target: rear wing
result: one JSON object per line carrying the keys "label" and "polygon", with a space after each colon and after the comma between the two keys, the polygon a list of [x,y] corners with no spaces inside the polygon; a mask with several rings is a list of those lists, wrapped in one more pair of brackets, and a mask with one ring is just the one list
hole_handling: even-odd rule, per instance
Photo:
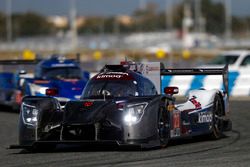
{"label": "rear wing", "polygon": [[[138,63],[128,61],[122,62],[121,61],[121,65],[112,66],[113,68],[123,70],[120,68],[128,69],[140,73],[149,79],[153,82],[158,92],[163,93],[164,87],[169,86],[180,86],[179,93],[179,95],[186,95],[187,92],[192,89],[193,84],[195,87],[194,89],[206,88],[207,84],[208,86],[213,89],[218,87],[218,83],[220,86],[219,90],[223,86],[223,90],[225,94],[229,95],[228,80],[228,68],[227,64],[224,68],[188,68],[172,69],[164,68],[163,64],[159,62],[146,62]],[[211,75],[213,81],[206,82],[209,77],[206,76]],[[224,81],[222,86],[221,83],[221,78]],[[177,83],[187,82],[181,85]],[[204,81],[206,84],[206,86],[203,85]],[[217,77],[213,78],[215,74]],[[185,79],[188,78],[189,82]],[[222,75],[222,78],[218,77]],[[177,78],[177,82],[171,82],[176,81]]]}
{"label": "rear wing", "polygon": [[28,72],[33,72],[33,70],[36,64],[37,64],[43,59],[35,59],[33,60],[0,60],[0,72],[5,72],[16,73],[17,71],[24,70]]}
{"label": "rear wing", "polygon": [[42,60],[40,59],[36,59],[32,60],[0,60],[0,65],[23,65],[36,64],[40,62]]}
{"label": "rear wing", "polygon": [[176,69],[161,69],[160,75],[162,76],[177,75],[220,75],[222,76],[224,91],[228,96],[229,91],[228,90],[228,65],[225,65],[224,68],[196,68]]}

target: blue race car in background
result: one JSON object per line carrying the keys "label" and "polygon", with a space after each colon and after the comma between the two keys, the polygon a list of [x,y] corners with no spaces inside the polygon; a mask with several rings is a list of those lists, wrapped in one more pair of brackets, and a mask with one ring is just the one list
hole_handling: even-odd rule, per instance
{"label": "blue race car in background", "polygon": [[[34,74],[28,74],[25,70],[21,70],[18,74],[12,76],[13,79],[12,84],[14,85],[12,89],[14,89],[11,95],[12,97],[8,99],[3,97],[0,102],[5,102],[9,100],[8,104],[17,108],[20,106],[21,100],[23,96],[31,95],[34,96],[44,96],[48,95],[53,96],[58,99],[58,101],[62,104],[69,100],[79,99],[82,91],[87,82],[89,78],[89,73],[82,70],[77,60],[69,59],[65,59],[64,57],[56,56],[52,56],[51,58],[39,61],[35,68]],[[2,95],[4,91],[1,91]]]}

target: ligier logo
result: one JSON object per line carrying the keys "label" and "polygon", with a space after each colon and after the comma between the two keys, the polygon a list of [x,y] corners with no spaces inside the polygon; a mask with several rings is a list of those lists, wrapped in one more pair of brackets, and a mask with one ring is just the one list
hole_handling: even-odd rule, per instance
{"label": "ligier logo", "polygon": [[199,123],[207,123],[212,122],[212,114],[210,113],[206,113],[202,112],[204,113],[199,113],[198,122]]}

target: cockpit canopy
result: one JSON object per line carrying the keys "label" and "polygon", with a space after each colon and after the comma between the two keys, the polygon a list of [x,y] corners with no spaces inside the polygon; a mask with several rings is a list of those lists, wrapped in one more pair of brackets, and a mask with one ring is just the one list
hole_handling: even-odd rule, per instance
{"label": "cockpit canopy", "polygon": [[128,72],[102,72],[93,77],[88,83],[84,90],[81,98],[83,99],[90,98],[99,98],[97,97],[103,98],[103,96],[121,97],[138,96],[149,96],[156,95],[157,93],[156,89],[153,83],[148,79],[144,77],[140,74],[135,72],[130,71]]}
{"label": "cockpit canopy", "polygon": [[35,77],[38,78],[51,80],[49,79],[81,79],[82,77],[82,73],[81,69],[78,64],[75,60],[68,59],[64,59],[59,57],[52,57],[52,58],[41,61],[36,67],[35,72]]}

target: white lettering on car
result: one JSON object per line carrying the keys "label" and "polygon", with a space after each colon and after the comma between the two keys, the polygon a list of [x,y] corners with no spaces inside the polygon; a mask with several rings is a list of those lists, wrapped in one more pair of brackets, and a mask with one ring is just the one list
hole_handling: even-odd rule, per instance
{"label": "white lettering on car", "polygon": [[101,75],[97,76],[97,79],[106,78],[118,78],[118,79],[122,77],[122,75]]}
{"label": "white lettering on car", "polygon": [[199,113],[198,118],[198,123],[207,123],[212,122],[212,113],[207,113],[201,112],[203,113]]}
{"label": "white lettering on car", "polygon": [[113,79],[120,79],[128,77],[130,75],[128,73],[120,72],[107,72],[103,73],[97,74],[99,75],[95,78],[98,79],[110,79],[108,78]]}

